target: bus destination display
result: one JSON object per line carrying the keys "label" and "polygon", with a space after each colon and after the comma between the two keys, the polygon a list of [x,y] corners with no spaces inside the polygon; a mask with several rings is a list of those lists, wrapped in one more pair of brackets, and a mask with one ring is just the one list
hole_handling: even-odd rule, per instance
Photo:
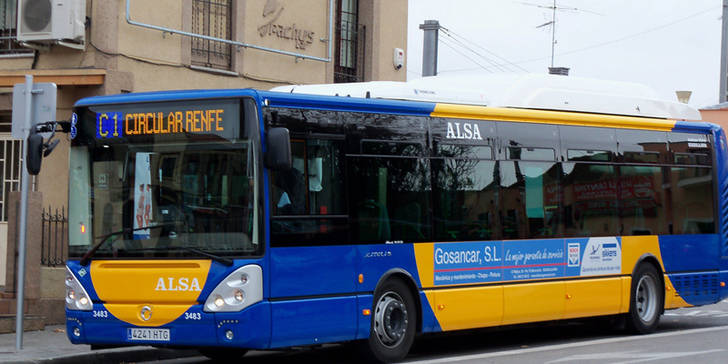
{"label": "bus destination display", "polygon": [[235,102],[223,101],[189,105],[177,103],[166,105],[157,105],[153,106],[137,105],[133,108],[123,107],[107,111],[95,110],[95,138],[100,139],[108,139],[132,136],[162,135],[169,134],[213,134],[225,137],[236,137],[238,127],[235,122],[239,117],[239,104]]}

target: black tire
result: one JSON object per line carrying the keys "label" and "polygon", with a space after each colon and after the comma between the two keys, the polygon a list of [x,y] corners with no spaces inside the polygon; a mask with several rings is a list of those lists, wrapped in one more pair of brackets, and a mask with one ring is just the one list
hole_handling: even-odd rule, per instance
{"label": "black tire", "polygon": [[414,298],[405,283],[398,279],[390,279],[381,285],[375,292],[372,310],[372,315],[370,335],[367,341],[367,349],[372,358],[381,362],[399,361],[407,355],[414,341],[417,323],[417,315]]}
{"label": "black tire", "polygon": [[664,287],[658,271],[652,264],[641,264],[633,275],[632,279],[630,301],[630,308],[629,312],[626,316],[626,323],[629,331],[639,334],[647,334],[652,332],[657,328],[664,306]]}
{"label": "black tire", "polygon": [[247,349],[229,348],[201,348],[197,350],[204,356],[216,362],[225,363],[238,361],[247,353]]}

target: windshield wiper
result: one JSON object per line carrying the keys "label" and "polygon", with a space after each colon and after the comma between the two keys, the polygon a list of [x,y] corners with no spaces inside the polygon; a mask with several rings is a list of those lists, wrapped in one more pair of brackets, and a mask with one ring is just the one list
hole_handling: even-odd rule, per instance
{"label": "windshield wiper", "polygon": [[217,255],[201,249],[193,247],[181,246],[174,246],[176,247],[154,248],[145,248],[131,249],[129,250],[123,249],[119,251],[126,251],[130,252],[135,251],[163,251],[182,250],[187,251],[207,257],[220,263],[227,266],[231,266],[234,264],[233,260],[222,256]]}
{"label": "windshield wiper", "polygon": [[82,257],[80,261],[80,265],[86,266],[89,262],[90,259],[101,246],[111,239],[110,238],[116,235],[123,234],[128,234],[136,231],[150,229],[154,229],[164,227],[175,226],[172,224],[163,224],[159,225],[156,225],[137,228],[132,229],[128,228],[123,229],[109,233],[100,237],[101,240],[87,251]]}

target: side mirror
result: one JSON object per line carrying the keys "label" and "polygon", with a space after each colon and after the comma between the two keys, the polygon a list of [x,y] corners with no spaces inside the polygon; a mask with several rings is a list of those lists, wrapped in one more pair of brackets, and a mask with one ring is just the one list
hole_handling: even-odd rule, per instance
{"label": "side mirror", "polygon": [[291,168],[292,162],[292,158],[290,144],[290,137],[288,128],[276,127],[268,129],[266,141],[267,147],[265,158],[265,165],[272,170],[286,170]]}
{"label": "side mirror", "polygon": [[43,155],[43,139],[41,135],[36,133],[35,128],[31,128],[30,134],[28,135],[26,143],[26,165],[29,175],[36,175],[40,172]]}

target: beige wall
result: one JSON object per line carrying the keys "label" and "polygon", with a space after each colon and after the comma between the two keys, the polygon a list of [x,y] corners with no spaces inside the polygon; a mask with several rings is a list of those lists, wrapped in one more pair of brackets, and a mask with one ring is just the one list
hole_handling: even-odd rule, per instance
{"label": "beige wall", "polygon": [[724,130],[728,130],[728,109],[722,109],[720,110],[700,110],[701,116],[702,116],[702,120],[720,125]]}
{"label": "beige wall", "polygon": [[[366,51],[370,52],[365,67],[367,80],[383,80],[406,81],[407,33],[407,0],[360,0],[360,23],[367,26],[366,39]],[[394,69],[393,57],[395,48],[402,48],[405,52],[405,66],[398,70]]]}

